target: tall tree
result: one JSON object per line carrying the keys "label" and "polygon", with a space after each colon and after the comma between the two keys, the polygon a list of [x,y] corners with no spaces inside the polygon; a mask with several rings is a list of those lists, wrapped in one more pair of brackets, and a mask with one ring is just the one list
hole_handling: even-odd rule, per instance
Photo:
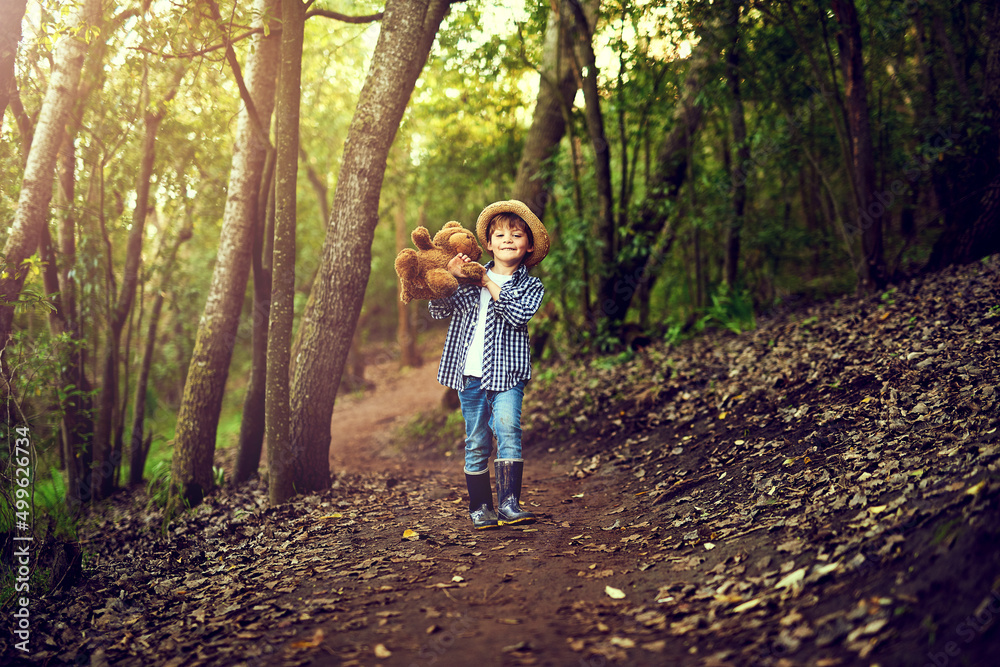
{"label": "tall tree", "polygon": [[609,331],[617,331],[624,320],[634,296],[641,286],[651,280],[651,273],[659,269],[648,265],[652,256],[661,257],[668,252],[676,236],[676,230],[670,226],[666,203],[676,199],[689,173],[689,161],[696,136],[702,124],[704,109],[703,89],[706,84],[706,72],[716,52],[714,41],[704,36],[694,48],[689,59],[689,66],[678,102],[671,115],[671,129],[661,141],[647,182],[646,195],[628,233],[639,239],[634,252],[616,262],[614,269],[606,278],[608,285],[601,291],[610,297],[600,305]]}
{"label": "tall tree", "polygon": [[732,218],[728,228],[724,277],[727,285],[736,286],[739,276],[739,265],[741,238],[747,195],[746,181],[750,163],[750,152],[747,136],[740,79],[742,75],[740,64],[741,35],[739,22],[742,5],[742,0],[729,0],[728,24],[725,26],[730,35],[729,46],[726,58],[726,77],[731,98],[730,116],[735,154],[731,174]]}
{"label": "tall tree", "polygon": [[290,435],[289,392],[289,362],[294,312],[296,207],[302,52],[304,36],[305,6],[301,0],[282,0],[282,22],[279,72],[276,105],[275,217],[271,285],[271,299],[267,346],[267,371],[265,397],[265,430],[267,443],[269,479],[268,484],[270,504],[275,505],[285,502],[294,495],[295,473]]}
{"label": "tall tree", "polygon": [[99,20],[102,9],[101,0],[85,0],[72,15],[67,29],[56,44],[53,59],[53,71],[46,90],[27,161],[15,216],[3,251],[4,263],[0,269],[0,354],[4,348],[11,334],[14,304],[18,299],[26,277],[22,265],[38,248],[43,226],[47,224],[52,193],[58,149],[63,139],[65,121],[75,101],[87,45],[87,28]]}
{"label": "tall tree", "polygon": [[150,210],[150,191],[154,175],[157,134],[166,114],[167,106],[177,93],[185,67],[175,67],[174,79],[163,99],[154,101],[149,99],[151,92],[147,85],[142,95],[147,106],[144,112],[144,133],[141,151],[142,157],[136,184],[136,199],[127,246],[121,287],[108,315],[108,331],[94,438],[94,454],[91,489],[95,499],[107,498],[113,489],[122,454],[114,434],[115,408],[119,398],[119,346],[122,332],[130,316],[139,277],[146,221]]}
{"label": "tall tree", "polygon": [[561,1],[548,15],[539,70],[539,84],[531,123],[525,139],[512,193],[512,198],[522,201],[542,220],[550,196],[548,179],[543,172],[543,165],[555,154],[566,131],[566,125],[578,85],[577,75],[573,66],[573,43],[569,36],[569,30],[574,22],[574,15]]}
{"label": "tall tree", "polygon": [[253,305],[251,321],[252,348],[250,377],[244,397],[236,463],[232,481],[237,484],[247,481],[257,473],[263,448],[265,421],[265,398],[267,367],[267,345],[270,314],[274,224],[274,158],[272,153],[268,159],[261,183],[252,259],[253,291]]}
{"label": "tall tree", "polygon": [[169,286],[180,245],[192,237],[193,231],[189,220],[178,233],[161,270],[161,275],[152,306],[142,358],[136,384],[133,402],[133,420],[130,433],[129,464],[129,485],[136,485],[142,482],[145,463],[149,450],[150,437],[144,435],[147,390],[157,341],[157,331],[165,298],[165,293]]}
{"label": "tall tree", "polygon": [[886,213],[884,205],[875,197],[876,185],[875,160],[866,84],[861,30],[857,10],[853,0],[832,0],[832,5],[841,29],[837,36],[841,66],[845,79],[845,92],[848,122],[850,130],[851,160],[849,168],[854,185],[855,201],[855,229],[860,233],[863,265],[859,267],[861,284],[866,290],[880,290],[886,283],[882,216]]}
{"label": "tall tree", "polygon": [[[979,159],[979,165],[987,165],[984,184],[981,191],[973,193],[974,206],[970,206],[966,215],[951,216],[948,232],[939,238],[929,262],[931,268],[941,268],[949,264],[969,262],[989,254],[1000,251],[1000,4],[991,3],[984,10],[984,42],[986,50],[982,65],[982,100],[980,104],[980,111],[988,130],[983,132],[984,142]],[[944,40],[950,43],[945,33]],[[943,26],[938,29],[944,34]],[[983,168],[977,165],[977,172]]]}
{"label": "tall tree", "polygon": [[574,45],[585,102],[585,119],[594,154],[594,165],[598,206],[598,215],[596,237],[602,244],[602,255],[600,264],[601,278],[598,294],[600,304],[613,302],[615,285],[614,268],[618,253],[617,232],[615,223],[611,168],[610,144],[607,140],[598,81],[598,69],[593,43],[595,19],[586,15],[579,0],[570,0],[569,5],[574,19],[576,40]]}
{"label": "tall tree", "polygon": [[323,246],[319,274],[300,324],[300,345],[291,392],[291,429],[295,458],[297,490],[308,492],[329,485],[329,449],[333,406],[358,317],[371,268],[371,250],[387,156],[417,78],[424,65],[441,22],[452,3],[448,0],[388,0],[370,68],[349,130],[333,200],[332,212]]}
{"label": "tall tree", "polygon": [[[420,367],[421,361],[417,346],[417,338],[415,310],[410,303],[404,303],[397,299],[397,341],[400,348],[400,367]],[[408,246],[405,198],[400,194],[400,199],[395,206],[395,236],[397,253]]]}
{"label": "tall tree", "polygon": [[3,118],[9,103],[11,96],[17,94],[15,71],[15,63],[17,48],[21,38],[21,25],[28,0],[0,0],[0,130],[3,125]]}
{"label": "tall tree", "polygon": [[[267,36],[260,32],[254,36],[246,67],[245,87],[251,104],[244,104],[239,116],[218,252],[209,292],[199,326],[178,416],[172,464],[172,481],[180,486],[188,502],[196,505],[213,485],[212,467],[217,426],[249,272],[261,178],[268,149],[267,138],[262,129],[268,127],[274,100],[278,32],[271,30]],[[263,28],[265,19],[272,21],[279,15],[278,0],[254,0],[254,27]]]}

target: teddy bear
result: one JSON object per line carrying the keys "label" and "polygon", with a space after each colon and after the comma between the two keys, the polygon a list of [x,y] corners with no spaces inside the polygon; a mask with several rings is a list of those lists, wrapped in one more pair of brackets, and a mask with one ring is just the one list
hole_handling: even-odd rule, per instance
{"label": "teddy bear", "polygon": [[[486,268],[476,262],[482,255],[482,251],[473,233],[456,221],[448,221],[432,239],[427,228],[420,226],[412,232],[411,237],[417,250],[408,248],[400,251],[395,260],[395,269],[401,284],[400,299],[404,304],[414,299],[430,300],[448,297],[454,294],[460,284],[480,285]],[[459,253],[467,255],[472,260],[461,267],[464,278],[458,279],[447,270],[447,263]]]}

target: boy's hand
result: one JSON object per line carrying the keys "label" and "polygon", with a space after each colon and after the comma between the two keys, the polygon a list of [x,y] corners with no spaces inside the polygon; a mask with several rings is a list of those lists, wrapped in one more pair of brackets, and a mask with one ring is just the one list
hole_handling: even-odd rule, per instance
{"label": "boy's hand", "polygon": [[465,276],[461,271],[461,267],[465,264],[472,261],[469,256],[461,253],[459,253],[448,262],[447,269],[451,274],[457,278],[462,278]]}

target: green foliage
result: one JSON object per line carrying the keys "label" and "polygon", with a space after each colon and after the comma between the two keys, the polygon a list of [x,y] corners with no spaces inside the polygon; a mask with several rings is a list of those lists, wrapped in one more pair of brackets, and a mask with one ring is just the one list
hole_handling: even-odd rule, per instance
{"label": "green foliage", "polygon": [[[170,524],[177,516],[192,508],[182,492],[172,480],[171,465],[170,460],[162,460],[155,463],[151,466],[146,489],[148,494],[150,507],[154,506],[162,510],[161,533],[166,534]],[[221,482],[223,477],[221,469],[213,467],[213,476],[217,482]]]}
{"label": "green foliage", "polygon": [[464,420],[460,410],[448,410],[441,408],[417,414],[399,428],[393,439],[393,447],[399,451],[435,451],[449,455],[455,444],[464,437]]}
{"label": "green foliage", "polygon": [[737,334],[757,328],[752,301],[747,293],[743,291],[733,291],[726,284],[722,284],[711,296],[711,304],[706,310],[705,314],[697,321],[696,328],[699,332],[710,326],[723,328]]}
{"label": "green foliage", "polygon": [[166,507],[170,498],[171,482],[171,462],[168,460],[164,461],[159,461],[150,466],[150,470],[147,482],[147,493],[151,503],[160,508]]}

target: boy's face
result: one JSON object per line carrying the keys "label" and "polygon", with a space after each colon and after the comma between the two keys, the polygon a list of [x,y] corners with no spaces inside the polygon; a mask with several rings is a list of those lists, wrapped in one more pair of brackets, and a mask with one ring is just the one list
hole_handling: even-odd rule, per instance
{"label": "boy's face", "polygon": [[527,253],[533,252],[534,248],[526,230],[499,222],[493,226],[487,242],[487,250],[493,255],[495,264],[500,264],[501,266],[516,267],[522,263]]}

